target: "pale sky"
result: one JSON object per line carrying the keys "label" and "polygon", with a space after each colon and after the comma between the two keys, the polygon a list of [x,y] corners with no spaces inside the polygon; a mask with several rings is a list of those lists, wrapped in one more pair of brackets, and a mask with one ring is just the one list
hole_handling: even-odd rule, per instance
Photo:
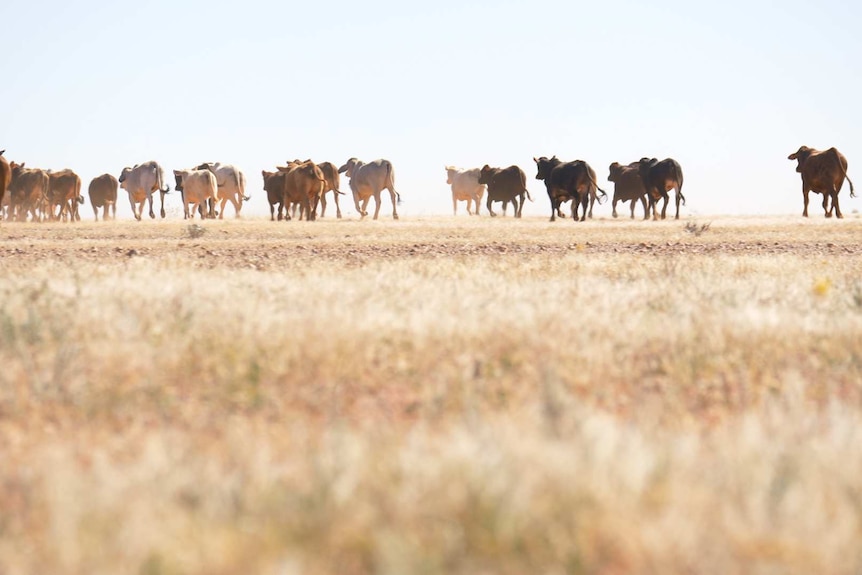
{"label": "pale sky", "polygon": [[[686,215],[737,214],[802,214],[801,181],[787,155],[803,144],[820,149],[835,146],[849,158],[849,175],[862,190],[862,4],[854,2],[750,1],[698,2],[448,1],[418,4],[380,0],[361,2],[325,1],[307,3],[248,1],[50,2],[37,0],[4,4],[2,107],[6,111],[0,141],[8,159],[47,169],[73,168],[82,178],[84,190],[92,177],[154,158],[169,172],[205,161],[233,163],[245,170],[252,198],[246,214],[269,214],[259,171],[297,157],[342,164],[348,157],[389,159],[394,165],[403,215],[451,214],[451,192],[445,182],[445,164],[468,167],[520,165],[535,201],[524,208],[525,215],[548,215],[550,209],[543,183],[535,179],[534,155],[587,160],[597,172],[600,185],[610,193],[614,186],[606,180],[610,162],[628,163],[644,156],[677,158],[685,174]],[[862,198],[850,199],[846,183],[840,199],[845,213],[862,208]],[[124,191],[120,192],[118,217],[132,217]],[[610,205],[597,208],[596,216],[610,217]],[[342,207],[355,216],[351,199],[346,195]],[[176,193],[166,203],[181,214]],[[392,212],[387,194],[380,215]],[[82,215],[93,217],[88,201]]]}

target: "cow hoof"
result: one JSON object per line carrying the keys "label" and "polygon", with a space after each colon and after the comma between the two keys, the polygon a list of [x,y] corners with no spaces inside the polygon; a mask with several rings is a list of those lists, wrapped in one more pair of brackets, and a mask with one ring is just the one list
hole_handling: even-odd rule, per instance
{"label": "cow hoof", "polygon": [[832,217],[832,213],[826,213],[825,216],[826,218],[830,218]]}
{"label": "cow hoof", "polygon": [[161,219],[166,217],[166,213],[164,209],[163,208],[160,212]]}
{"label": "cow hoof", "polygon": [[393,217],[394,220],[398,220],[399,218],[400,217],[396,214],[394,214]]}

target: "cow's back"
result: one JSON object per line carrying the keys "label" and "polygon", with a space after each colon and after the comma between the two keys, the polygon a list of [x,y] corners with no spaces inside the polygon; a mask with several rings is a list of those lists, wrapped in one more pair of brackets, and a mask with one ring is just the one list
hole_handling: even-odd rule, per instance
{"label": "cow's back", "polygon": [[617,175],[614,181],[614,199],[621,201],[626,201],[642,197],[646,192],[643,181],[639,172],[637,163],[626,166],[621,166]]}
{"label": "cow's back", "polygon": [[88,186],[88,193],[92,205],[96,207],[102,207],[107,203],[111,203],[116,202],[119,184],[117,178],[107,173],[92,179]]}
{"label": "cow's back", "polygon": [[510,199],[523,193],[526,189],[526,176],[523,170],[515,164],[499,171],[488,186],[488,193],[490,198],[497,199]]}

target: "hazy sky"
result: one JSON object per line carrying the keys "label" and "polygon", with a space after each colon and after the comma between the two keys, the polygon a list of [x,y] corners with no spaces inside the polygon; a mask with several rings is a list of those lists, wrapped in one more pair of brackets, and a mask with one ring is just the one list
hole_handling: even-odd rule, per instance
{"label": "hazy sky", "polygon": [[[38,0],[4,5],[2,108],[6,111],[0,142],[7,158],[35,167],[76,169],[86,185],[94,176],[155,158],[168,172],[204,161],[233,162],[246,172],[252,197],[249,213],[268,213],[260,172],[295,156],[340,164],[352,155],[364,160],[384,157],[393,161],[404,214],[451,214],[451,200],[443,166],[522,166],[535,201],[524,214],[549,214],[549,203],[531,157],[542,155],[589,161],[610,194],[606,168],[612,161],[631,162],[643,156],[674,157],[684,167],[687,214],[801,213],[800,180],[787,156],[803,144],[817,148],[838,147],[849,159],[849,175],[862,189],[862,4],[854,2],[751,1],[698,2],[448,1],[419,4],[376,0],[364,2],[321,1],[309,3],[246,1],[47,2]],[[845,212],[862,208],[862,198],[850,200],[846,184],[841,197]],[[130,218],[129,206],[121,190],[119,215]],[[169,196],[168,203],[179,211],[179,198]],[[602,206],[596,215],[609,216],[610,206]],[[391,213],[387,197],[381,213]]]}

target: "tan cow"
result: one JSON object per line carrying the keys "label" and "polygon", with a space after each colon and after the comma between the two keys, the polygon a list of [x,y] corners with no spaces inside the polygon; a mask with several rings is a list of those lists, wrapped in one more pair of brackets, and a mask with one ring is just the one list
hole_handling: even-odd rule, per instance
{"label": "tan cow", "polygon": [[99,208],[103,209],[102,217],[103,221],[107,219],[109,210],[111,213],[111,219],[116,219],[116,206],[119,184],[117,178],[110,174],[106,173],[91,180],[88,189],[88,193],[96,221],[99,221]]}
{"label": "tan cow", "polygon": [[[215,175],[208,169],[200,170],[173,170],[176,180],[176,189],[181,192],[184,212],[184,219],[193,219],[200,206],[206,206],[208,201],[212,200],[212,205],[219,201],[217,180]],[[191,211],[188,209],[191,204]]]}
{"label": "tan cow", "polygon": [[[843,185],[844,178],[850,183],[850,198],[855,197],[854,188],[852,182],[847,175],[847,160],[837,149],[833,147],[825,151],[819,151],[802,145],[798,151],[789,155],[788,159],[798,161],[796,171],[801,174],[804,205],[803,216],[808,218],[809,191],[822,194],[823,198],[822,205],[827,218],[831,217],[833,208],[838,218],[844,218],[839,206],[838,195]],[[832,201],[831,207],[829,203],[830,197]]]}
{"label": "tan cow", "polygon": [[7,196],[7,190],[10,184],[12,175],[10,165],[7,159],[3,156],[5,149],[0,152],[0,219],[2,219],[3,212],[6,210],[9,204],[9,199]]}
{"label": "tan cow", "polygon": [[73,170],[66,169],[57,171],[48,171],[49,181],[48,207],[50,220],[68,220],[72,222],[79,220],[78,205],[84,201],[80,193],[81,187],[80,177]]}
{"label": "tan cow", "polygon": [[[243,202],[247,201],[251,198],[245,194],[245,189],[246,181],[243,172],[238,168],[230,164],[213,163],[207,162],[193,168],[197,170],[207,169],[215,174],[217,180],[221,202],[219,209],[219,219],[223,219],[226,204],[229,200],[235,208],[235,217],[239,218]],[[213,211],[211,207],[210,212]]]}
{"label": "tan cow", "polygon": [[467,201],[467,207],[468,215],[473,215],[473,211],[471,211],[471,205],[475,203],[475,215],[480,215],[480,203],[485,193],[486,185],[478,183],[480,171],[478,168],[462,170],[451,166],[446,166],[447,176],[447,184],[450,184],[452,192],[453,215],[457,215],[457,201]]}
{"label": "tan cow", "polygon": [[11,217],[19,221],[26,221],[28,213],[33,221],[41,221],[44,217],[47,207],[47,197],[49,190],[49,178],[46,170],[25,168],[25,163],[18,164],[11,161],[10,166],[12,175],[9,187]]}

